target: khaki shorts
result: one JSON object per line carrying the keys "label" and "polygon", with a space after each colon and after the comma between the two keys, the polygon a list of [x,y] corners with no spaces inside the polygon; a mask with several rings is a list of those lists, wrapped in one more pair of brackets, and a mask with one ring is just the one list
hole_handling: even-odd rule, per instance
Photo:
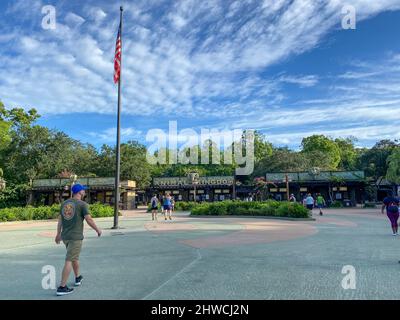
{"label": "khaki shorts", "polygon": [[82,246],[82,240],[63,240],[67,250],[66,259],[64,260],[69,261],[78,261],[79,259],[80,254]]}

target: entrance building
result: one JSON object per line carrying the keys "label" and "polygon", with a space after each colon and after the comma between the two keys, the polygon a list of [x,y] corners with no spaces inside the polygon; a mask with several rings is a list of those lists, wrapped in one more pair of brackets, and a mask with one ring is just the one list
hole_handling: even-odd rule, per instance
{"label": "entrance building", "polygon": [[220,201],[233,199],[234,189],[234,176],[204,176],[199,178],[196,184],[192,184],[187,177],[163,177],[153,178],[152,185],[151,187],[147,189],[147,197],[150,198],[152,194],[163,195],[168,192],[177,201],[194,201],[195,197],[197,201]]}
{"label": "entrance building", "polygon": [[277,200],[287,200],[287,185],[286,180],[288,180],[289,190],[289,194],[294,194],[298,201],[304,199],[309,192],[314,196],[319,193],[325,198],[328,204],[336,201],[340,201],[346,206],[354,206],[358,203],[363,203],[365,200],[365,176],[363,171],[316,171],[306,172],[266,173],[266,179],[268,186],[268,191],[271,197]]}
{"label": "entrance building", "polygon": [[[114,198],[115,178],[108,178],[92,177],[88,178],[82,177],[73,182],[67,178],[41,179],[34,179],[31,183],[30,195],[28,200],[28,204],[37,205],[37,204],[50,205],[64,201],[71,197],[71,188],[74,183],[78,183],[88,187],[85,200],[89,203],[98,203],[114,205]],[[120,185],[120,209],[131,209],[135,208],[136,185],[135,181],[127,180],[129,181],[122,181]]]}

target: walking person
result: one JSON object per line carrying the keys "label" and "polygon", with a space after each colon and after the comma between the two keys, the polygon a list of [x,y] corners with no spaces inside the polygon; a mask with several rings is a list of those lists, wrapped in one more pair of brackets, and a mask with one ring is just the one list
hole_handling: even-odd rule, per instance
{"label": "walking person", "polygon": [[175,202],[174,197],[171,197],[171,213],[174,212],[175,206]]}
{"label": "walking person", "polygon": [[151,204],[152,218],[153,222],[155,219],[155,221],[159,220],[157,219],[158,207],[158,202],[159,202],[156,194],[155,193],[151,199]]}
{"label": "walking person", "polygon": [[171,196],[168,194],[166,194],[163,201],[163,205],[165,220],[167,220],[167,215],[170,221],[171,219],[172,221],[171,214]]}
{"label": "walking person", "polygon": [[293,193],[292,195],[291,193],[289,200],[289,202],[294,202],[295,203],[296,202],[296,198]]}
{"label": "walking person", "polygon": [[316,202],[318,209],[319,207],[319,213],[321,217],[323,214],[322,209],[326,204],[326,202],[323,196],[319,193],[317,195]]}
{"label": "walking person", "polygon": [[312,213],[312,211],[314,207],[314,203],[315,203],[314,199],[311,194],[312,193],[308,193],[307,198],[306,196],[305,202],[307,209],[311,211],[311,215]]}
{"label": "walking person", "polygon": [[160,201],[159,199],[161,206],[161,214],[163,215],[165,214],[164,209],[164,204],[163,206],[164,202],[164,196],[162,195],[160,195]]}
{"label": "walking person", "polygon": [[399,209],[399,199],[398,199],[392,195],[394,194],[389,194],[388,196],[384,198],[383,203],[381,210],[381,213],[384,214],[384,210],[386,207],[386,212],[389,219],[390,220],[393,233],[393,237],[398,235],[398,229]]}
{"label": "walking person", "polygon": [[73,269],[75,276],[75,286],[80,286],[83,278],[80,272],[79,258],[81,251],[83,239],[84,219],[92,229],[94,229],[99,237],[101,236],[102,232],[96,225],[90,214],[88,205],[83,199],[87,188],[79,184],[75,184],[72,188],[73,197],[62,203],[58,221],[57,230],[55,241],[58,245],[62,240],[65,245],[67,250],[64,267],[62,273],[62,279],[56,293],[59,296],[66,295],[72,293],[74,289],[67,286],[67,282],[72,269]]}

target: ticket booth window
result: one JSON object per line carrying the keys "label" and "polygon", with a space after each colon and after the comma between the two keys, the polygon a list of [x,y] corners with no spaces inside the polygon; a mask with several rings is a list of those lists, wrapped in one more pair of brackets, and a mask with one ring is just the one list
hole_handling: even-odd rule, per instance
{"label": "ticket booth window", "polygon": [[114,201],[114,199],[113,192],[106,192],[105,202],[108,203],[113,203]]}

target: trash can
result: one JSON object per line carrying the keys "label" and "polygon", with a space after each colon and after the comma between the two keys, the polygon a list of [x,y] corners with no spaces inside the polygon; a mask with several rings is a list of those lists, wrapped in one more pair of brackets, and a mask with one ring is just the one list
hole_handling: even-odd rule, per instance
{"label": "trash can", "polygon": [[346,200],[343,201],[344,206],[347,207],[351,207],[352,205],[351,200],[346,199]]}

